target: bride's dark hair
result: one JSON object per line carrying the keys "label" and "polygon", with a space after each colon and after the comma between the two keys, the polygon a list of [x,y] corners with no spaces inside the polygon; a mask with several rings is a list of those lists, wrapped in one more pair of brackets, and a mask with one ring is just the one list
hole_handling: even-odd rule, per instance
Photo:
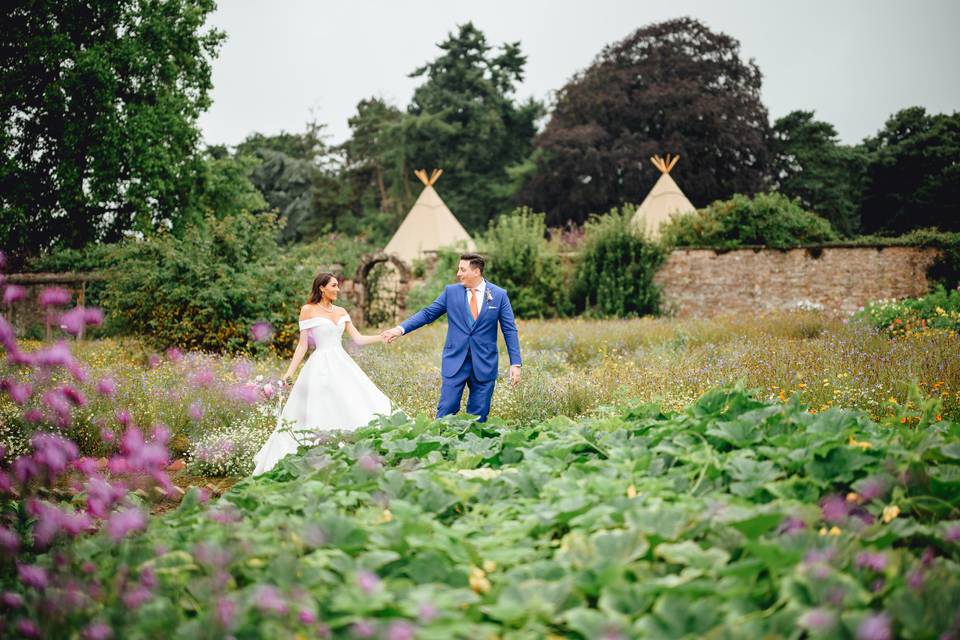
{"label": "bride's dark hair", "polygon": [[323,299],[323,295],[322,288],[326,286],[331,280],[337,278],[334,274],[326,272],[319,272],[316,276],[313,282],[310,296],[308,302],[310,304],[319,304]]}

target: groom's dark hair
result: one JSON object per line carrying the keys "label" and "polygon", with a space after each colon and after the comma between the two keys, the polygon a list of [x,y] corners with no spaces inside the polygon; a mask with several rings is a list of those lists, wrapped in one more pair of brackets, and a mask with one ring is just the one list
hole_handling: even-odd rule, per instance
{"label": "groom's dark hair", "polygon": [[479,270],[482,275],[485,265],[485,260],[481,255],[474,253],[466,253],[459,256],[461,261],[468,261],[471,267]]}

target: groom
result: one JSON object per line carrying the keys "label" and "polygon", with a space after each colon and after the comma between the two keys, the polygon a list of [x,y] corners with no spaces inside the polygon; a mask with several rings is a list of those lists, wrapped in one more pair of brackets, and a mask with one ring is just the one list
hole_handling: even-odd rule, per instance
{"label": "groom", "polygon": [[448,285],[435,301],[396,327],[383,332],[382,337],[389,342],[434,321],[445,313],[448,315],[448,330],[442,354],[442,386],[436,417],[459,413],[464,386],[470,389],[466,410],[470,414],[479,416],[481,422],[486,421],[498,371],[497,327],[499,323],[506,344],[510,362],[509,379],[514,386],[520,381],[521,360],[517,329],[507,292],[483,279],[484,259],[478,254],[468,253],[460,256],[457,275],[460,284]]}

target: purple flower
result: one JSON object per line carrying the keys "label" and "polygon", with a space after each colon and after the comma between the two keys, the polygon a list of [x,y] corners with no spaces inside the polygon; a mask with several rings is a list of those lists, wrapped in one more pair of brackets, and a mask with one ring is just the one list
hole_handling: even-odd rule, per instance
{"label": "purple flower", "polygon": [[237,508],[233,504],[228,504],[222,507],[213,509],[207,512],[207,517],[212,520],[221,524],[230,524],[238,522],[242,519],[242,516]]}
{"label": "purple flower", "polygon": [[19,548],[20,541],[16,533],[6,527],[0,526],[0,550],[12,555],[16,553]]}
{"label": "purple flower", "polygon": [[192,379],[192,385],[203,387],[207,387],[214,382],[214,374],[210,369],[204,368],[193,374]]}
{"label": "purple flower", "polygon": [[113,637],[112,629],[104,623],[98,622],[90,625],[86,628],[83,634],[84,640],[107,640]]}
{"label": "purple flower", "polygon": [[255,342],[266,342],[273,336],[273,326],[268,322],[256,322],[251,328],[251,334]]}
{"label": "purple flower", "polygon": [[100,326],[103,321],[103,314],[101,310],[97,308],[86,308],[84,312],[84,322],[90,326]]}
{"label": "purple flower", "polygon": [[19,383],[13,380],[4,380],[0,386],[6,389],[12,401],[19,405],[23,405],[28,401],[32,394],[32,387],[27,383]]}
{"label": "purple flower", "polygon": [[788,516],[780,525],[778,531],[779,535],[789,535],[802,530],[806,529],[806,523],[802,520],[794,516]]}
{"label": "purple flower", "polygon": [[187,410],[187,414],[190,419],[195,422],[200,422],[204,415],[204,411],[202,403],[199,400],[190,404]]}
{"label": "purple flower", "polygon": [[960,542],[960,525],[956,524],[949,526],[944,536],[946,541],[951,542]]}
{"label": "purple flower", "polygon": [[914,569],[907,574],[906,581],[909,588],[913,590],[919,590],[923,587],[924,581],[924,572],[920,569]]}
{"label": "purple flower", "polygon": [[183,354],[177,347],[172,347],[166,350],[166,358],[172,362],[180,362],[183,358]]}
{"label": "purple flower", "polygon": [[435,606],[429,602],[425,602],[420,605],[418,609],[418,619],[423,623],[428,623],[434,619],[439,613]]}
{"label": "purple flower", "polygon": [[376,628],[370,621],[358,621],[351,626],[351,630],[353,635],[358,638],[372,638],[376,633]]}
{"label": "purple flower", "polygon": [[16,626],[18,632],[23,636],[29,638],[40,638],[40,633],[39,629],[35,623],[28,619],[20,619]]}
{"label": "purple flower", "polygon": [[235,364],[233,368],[233,372],[238,379],[243,380],[249,377],[251,372],[251,368],[249,364],[245,361],[241,360]]}
{"label": "purple flower", "polygon": [[880,477],[873,476],[865,479],[859,483],[859,492],[866,503],[881,497],[887,492],[887,483]]}
{"label": "purple flower", "polygon": [[257,587],[254,597],[255,606],[263,613],[268,613],[283,614],[287,612],[287,605],[278,590],[274,587],[270,585],[262,585]]}
{"label": "purple flower", "polygon": [[862,552],[856,555],[854,563],[855,567],[860,568],[864,568],[881,573],[886,567],[887,560],[885,555],[881,553]]}
{"label": "purple flower", "polygon": [[857,629],[856,640],[890,640],[892,637],[891,622],[889,618],[886,614],[881,613],[868,615],[862,620]]}
{"label": "purple flower", "polygon": [[193,555],[201,565],[214,569],[221,569],[227,566],[230,562],[232,556],[227,550],[220,546],[213,543],[201,542],[194,547]]}
{"label": "purple flower", "polygon": [[368,473],[376,473],[382,468],[382,464],[378,456],[370,454],[364,454],[358,458],[357,465],[364,471]]}
{"label": "purple flower", "polygon": [[0,604],[8,608],[14,609],[23,606],[24,600],[20,594],[8,591],[0,595]]}
{"label": "purple flower", "polygon": [[146,526],[147,521],[146,516],[140,509],[133,507],[117,512],[111,515],[106,526],[108,535],[113,541],[118,541],[137,531],[143,530]]}
{"label": "purple flower", "polygon": [[39,590],[45,589],[49,583],[49,577],[46,569],[37,565],[30,565],[18,564],[17,568],[19,579],[25,586]]}
{"label": "purple flower", "polygon": [[50,287],[43,290],[38,297],[38,303],[41,307],[58,306],[62,306],[68,304],[71,299],[70,293],[65,289],[58,287]]}
{"label": "purple flower", "polygon": [[143,586],[139,586],[125,594],[122,599],[124,604],[128,609],[135,610],[151,599],[152,595],[150,590]]}
{"label": "purple flower", "polygon": [[33,356],[33,361],[36,366],[46,367],[67,366],[74,363],[73,357],[66,342],[59,341],[50,347],[37,351]]}
{"label": "purple flower", "polygon": [[83,393],[71,386],[67,385],[60,387],[60,391],[68,401],[75,406],[83,406],[87,403],[86,398]]}
{"label": "purple flower", "polygon": [[79,450],[75,443],[59,435],[45,433],[41,433],[31,437],[31,443],[34,448],[34,458],[37,463],[47,468],[48,472],[53,475],[58,475],[64,472],[69,464],[79,457]]}
{"label": "purple flower", "polygon": [[360,570],[356,576],[356,581],[358,585],[365,593],[369,594],[374,592],[380,584],[380,580],[378,576],[372,572],[364,570]]}
{"label": "purple flower", "polygon": [[83,307],[77,306],[61,315],[60,320],[60,328],[70,334],[75,336],[81,334],[86,324],[86,314]]}
{"label": "purple flower", "polygon": [[5,287],[3,298],[3,304],[12,304],[26,297],[26,288],[16,285],[10,284]]}
{"label": "purple flower", "polygon": [[43,414],[39,409],[35,408],[31,408],[26,410],[23,414],[23,418],[26,422],[31,423],[39,423],[43,418]]}
{"label": "purple flower", "polygon": [[846,518],[849,512],[847,503],[842,496],[835,495],[825,497],[821,502],[821,508],[823,519],[827,522],[833,524],[843,522]]}
{"label": "purple flower", "polygon": [[8,351],[15,352],[16,342],[14,329],[10,323],[0,314],[0,344],[3,344]]}
{"label": "purple flower", "polygon": [[259,393],[257,387],[251,384],[239,384],[237,385],[233,385],[228,391],[228,396],[233,399],[245,403],[249,405],[253,405],[257,403],[259,399]]}
{"label": "purple flower", "polygon": [[223,596],[217,602],[216,608],[217,610],[216,616],[219,623],[226,628],[230,628],[233,624],[236,612],[236,603],[232,600]]}
{"label": "purple flower", "polygon": [[305,609],[299,610],[298,619],[303,624],[311,625],[317,622],[317,618],[314,613]]}
{"label": "purple flower", "polygon": [[116,384],[113,378],[108,376],[103,378],[97,382],[96,391],[101,395],[107,397],[112,397],[116,391]]}
{"label": "purple flower", "polygon": [[156,354],[151,354],[148,359],[148,364],[151,369],[155,368],[160,365],[161,360],[160,356]]}
{"label": "purple flower", "polygon": [[391,623],[387,630],[387,640],[413,640],[415,633],[415,627],[407,621],[403,620],[399,620]]}

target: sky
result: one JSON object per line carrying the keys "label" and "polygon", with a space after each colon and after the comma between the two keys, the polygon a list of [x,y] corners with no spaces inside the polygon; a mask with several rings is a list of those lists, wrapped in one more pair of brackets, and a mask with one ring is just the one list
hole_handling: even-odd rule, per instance
{"label": "sky", "polygon": [[310,119],[326,124],[330,143],[340,143],[349,136],[348,120],[361,99],[377,95],[404,109],[421,79],[407,77],[413,70],[439,55],[437,44],[459,25],[471,20],[494,46],[518,40],[527,59],[526,74],[516,96],[546,101],[577,72],[588,67],[603,47],[652,22],[688,15],[740,41],[742,59],[754,59],[764,76],[762,94],[772,121],[796,109],[814,110],[818,119],[834,124],[843,143],[854,144],[877,132],[892,113],[917,104],[936,114],[960,111],[960,36],[960,0],[810,0],[786,3],[781,0],[675,0],[671,2],[644,0],[505,0],[413,2],[408,0],[222,0],[208,23],[226,32],[228,37],[213,65],[213,105],[199,120],[207,144],[236,144],[252,133],[300,132]]}

